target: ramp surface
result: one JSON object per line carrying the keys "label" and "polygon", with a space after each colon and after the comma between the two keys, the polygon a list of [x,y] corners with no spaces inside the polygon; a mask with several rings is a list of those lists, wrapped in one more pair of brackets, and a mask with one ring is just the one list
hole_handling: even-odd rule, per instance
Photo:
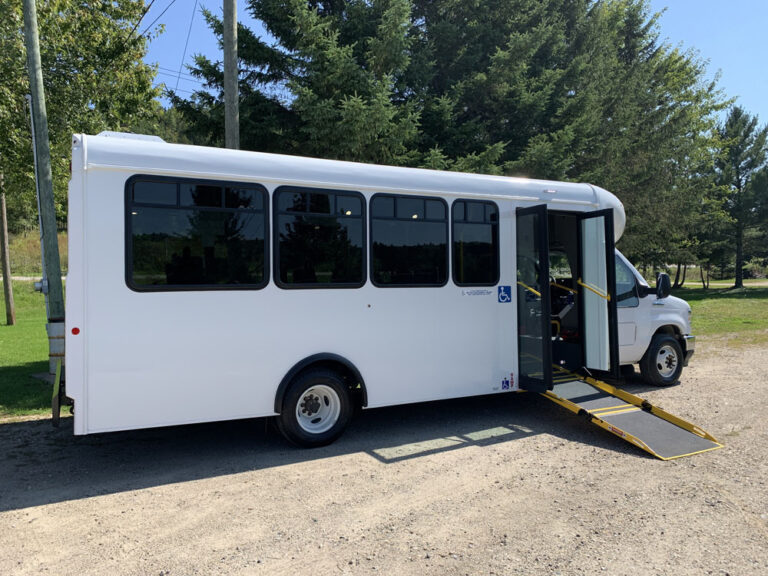
{"label": "ramp surface", "polygon": [[722,444],[702,429],[655,406],[641,398],[603,382],[559,369],[555,372],[553,389],[542,394],[549,399],[663,460],[668,460],[721,448]]}

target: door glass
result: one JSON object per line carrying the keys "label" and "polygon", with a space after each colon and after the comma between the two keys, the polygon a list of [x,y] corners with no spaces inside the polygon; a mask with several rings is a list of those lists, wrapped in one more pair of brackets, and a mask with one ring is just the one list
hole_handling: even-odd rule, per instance
{"label": "door glass", "polygon": [[546,206],[539,206],[517,211],[517,277],[518,341],[520,383],[523,388],[535,391],[544,391],[552,388],[549,290],[547,218]]}
{"label": "door glass", "polygon": [[581,220],[581,241],[582,277],[579,282],[583,305],[585,341],[585,362],[587,368],[606,371],[611,370],[610,341],[609,303],[610,296],[606,254],[606,239],[605,216],[594,216]]}
{"label": "door glass", "polygon": [[639,304],[639,299],[636,279],[634,275],[627,265],[616,254],[615,258],[616,280],[617,307],[621,308],[632,307],[637,307]]}

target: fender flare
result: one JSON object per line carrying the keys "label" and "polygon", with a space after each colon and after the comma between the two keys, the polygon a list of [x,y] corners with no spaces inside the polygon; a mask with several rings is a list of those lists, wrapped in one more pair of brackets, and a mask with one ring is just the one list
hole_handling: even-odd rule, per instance
{"label": "fender flare", "polygon": [[274,410],[276,414],[280,414],[282,409],[282,404],[285,393],[288,387],[295,377],[305,370],[315,365],[321,365],[329,367],[335,367],[342,366],[343,375],[360,384],[361,389],[362,399],[362,406],[367,407],[367,391],[365,383],[357,367],[349,360],[337,354],[331,353],[319,353],[308,357],[300,361],[291,368],[282,379],[277,389],[275,396]]}

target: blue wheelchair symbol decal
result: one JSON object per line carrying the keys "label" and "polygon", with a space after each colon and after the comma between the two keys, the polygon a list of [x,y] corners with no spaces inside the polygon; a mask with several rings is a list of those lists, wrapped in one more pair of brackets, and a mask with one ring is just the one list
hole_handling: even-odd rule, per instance
{"label": "blue wheelchair symbol decal", "polygon": [[511,302],[511,286],[503,286],[501,284],[498,288],[498,303],[507,303]]}

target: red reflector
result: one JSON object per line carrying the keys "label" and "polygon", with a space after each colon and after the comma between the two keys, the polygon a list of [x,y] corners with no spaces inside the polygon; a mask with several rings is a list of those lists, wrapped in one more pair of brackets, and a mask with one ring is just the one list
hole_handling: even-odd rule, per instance
{"label": "red reflector", "polygon": [[71,332],[72,332],[73,335],[78,335],[80,333],[80,329],[76,327],[74,327]]}

